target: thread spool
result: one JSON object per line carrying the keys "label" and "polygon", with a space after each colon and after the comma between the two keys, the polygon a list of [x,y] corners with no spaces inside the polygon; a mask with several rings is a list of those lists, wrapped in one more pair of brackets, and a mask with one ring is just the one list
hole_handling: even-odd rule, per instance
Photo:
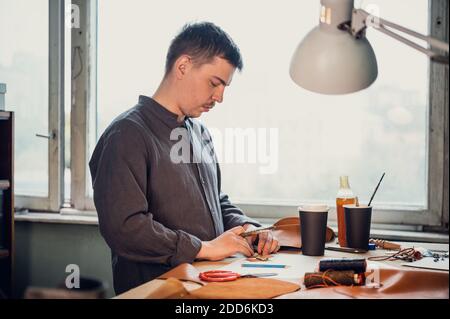
{"label": "thread spool", "polygon": [[319,272],[324,272],[328,270],[341,271],[346,271],[351,270],[357,273],[364,273],[367,267],[367,263],[365,259],[360,259],[338,258],[329,258],[320,260],[319,265]]}
{"label": "thread spool", "polygon": [[356,272],[352,270],[342,271],[334,271],[330,270],[330,271],[323,272],[305,273],[304,282],[305,287],[309,289],[312,288],[321,288],[333,286],[341,286],[339,285],[347,286],[362,285],[364,281],[364,275],[355,273]]}

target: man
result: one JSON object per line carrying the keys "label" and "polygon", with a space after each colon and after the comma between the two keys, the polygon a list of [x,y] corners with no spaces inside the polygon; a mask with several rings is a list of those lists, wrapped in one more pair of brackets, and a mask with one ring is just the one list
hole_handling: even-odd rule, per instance
{"label": "man", "polygon": [[[254,253],[252,245],[258,240],[257,252],[264,255],[276,252],[279,248],[278,242],[271,233],[264,233],[244,239],[240,234],[261,224],[244,215],[240,209],[231,204],[226,194],[221,191],[220,171],[208,130],[195,119],[222,102],[225,88],[231,83],[235,68],[242,70],[242,59],[238,48],[227,34],[212,23],[199,23],[185,26],[182,31],[172,42],[167,55],[165,76],[153,97],[140,96],[137,105],[114,120],[100,138],[90,161],[90,168],[93,182],[94,200],[98,214],[101,233],[112,250],[114,288],[118,294],[155,278],[182,263],[191,263],[196,259],[219,260],[238,253],[250,256]],[[183,162],[179,159],[175,150],[180,140],[172,138],[179,132],[187,132],[189,154],[183,154]]]}

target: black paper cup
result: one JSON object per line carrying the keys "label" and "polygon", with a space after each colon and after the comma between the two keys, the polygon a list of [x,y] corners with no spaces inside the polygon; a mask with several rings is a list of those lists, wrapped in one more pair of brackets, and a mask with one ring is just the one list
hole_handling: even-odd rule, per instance
{"label": "black paper cup", "polygon": [[329,207],[326,205],[303,205],[298,208],[300,220],[300,233],[302,245],[302,254],[310,256],[324,256],[324,251],[326,239],[326,230],[328,213]]}
{"label": "black paper cup", "polygon": [[366,250],[368,250],[369,239],[370,235],[371,222],[372,208],[371,206],[362,205],[358,206],[354,205],[344,205],[344,212],[345,216],[346,230],[347,246],[351,248],[356,248]]}

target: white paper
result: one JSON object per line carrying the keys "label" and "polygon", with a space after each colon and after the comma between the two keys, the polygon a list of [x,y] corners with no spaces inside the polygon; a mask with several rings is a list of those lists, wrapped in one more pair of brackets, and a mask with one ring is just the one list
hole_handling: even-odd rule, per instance
{"label": "white paper", "polygon": [[[276,273],[276,276],[264,277],[287,281],[299,284],[304,288],[304,279],[305,273],[318,271],[320,260],[326,258],[365,258],[365,256],[356,256],[353,254],[346,254],[339,252],[329,251],[325,251],[325,255],[316,257],[310,256],[305,256],[301,254],[294,254],[278,253],[272,256],[269,261],[262,262],[264,261],[253,262],[249,261],[245,258],[241,258],[219,269],[236,272],[242,275],[251,274],[272,273]],[[370,273],[374,272],[374,275],[369,278],[373,283],[366,283],[366,287],[371,286],[377,286],[380,280],[379,273],[375,270],[383,268],[398,268],[398,266],[391,265],[380,262],[372,261],[367,261],[367,267],[366,272]],[[259,268],[255,267],[242,267],[242,263],[259,265],[269,264],[282,264],[287,266],[284,268],[275,268],[263,267]]]}
{"label": "white paper", "polygon": [[[272,273],[276,273],[276,276],[267,277],[267,278],[291,280],[299,281],[303,277],[305,272],[314,272],[318,267],[318,263],[324,256],[318,257],[304,256],[300,254],[287,254],[279,253],[274,255],[267,261],[259,261],[255,262],[249,261],[246,258],[240,259],[221,268],[223,270],[233,271],[242,275],[251,274]],[[286,265],[286,268],[248,267],[241,267],[244,264],[260,265],[281,264]]]}
{"label": "white paper", "polygon": [[449,271],[449,258],[444,258],[444,261],[440,258],[439,260],[435,262],[433,257],[425,257],[421,259],[413,262],[403,263],[402,266],[404,266],[416,268],[421,268],[439,270],[444,270]]}

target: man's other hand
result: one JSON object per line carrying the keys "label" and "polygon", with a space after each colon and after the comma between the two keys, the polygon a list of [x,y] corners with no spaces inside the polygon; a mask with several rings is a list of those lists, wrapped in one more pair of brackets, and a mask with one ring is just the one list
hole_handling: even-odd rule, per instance
{"label": "man's other hand", "polygon": [[[279,240],[274,236],[272,231],[266,231],[261,233],[250,236],[246,238],[250,246],[252,246],[258,237],[258,242],[257,251],[259,255],[265,256],[270,254],[275,253],[280,249]],[[251,224],[246,224],[242,226],[246,231],[250,231],[258,228]]]}
{"label": "man's other hand", "polygon": [[207,241],[202,242],[202,246],[196,258],[201,259],[205,259],[215,261],[224,259],[237,253],[241,253],[248,257],[252,256],[254,253],[253,249],[246,239],[239,235],[246,230],[241,226],[237,226],[225,232],[213,240]]}

